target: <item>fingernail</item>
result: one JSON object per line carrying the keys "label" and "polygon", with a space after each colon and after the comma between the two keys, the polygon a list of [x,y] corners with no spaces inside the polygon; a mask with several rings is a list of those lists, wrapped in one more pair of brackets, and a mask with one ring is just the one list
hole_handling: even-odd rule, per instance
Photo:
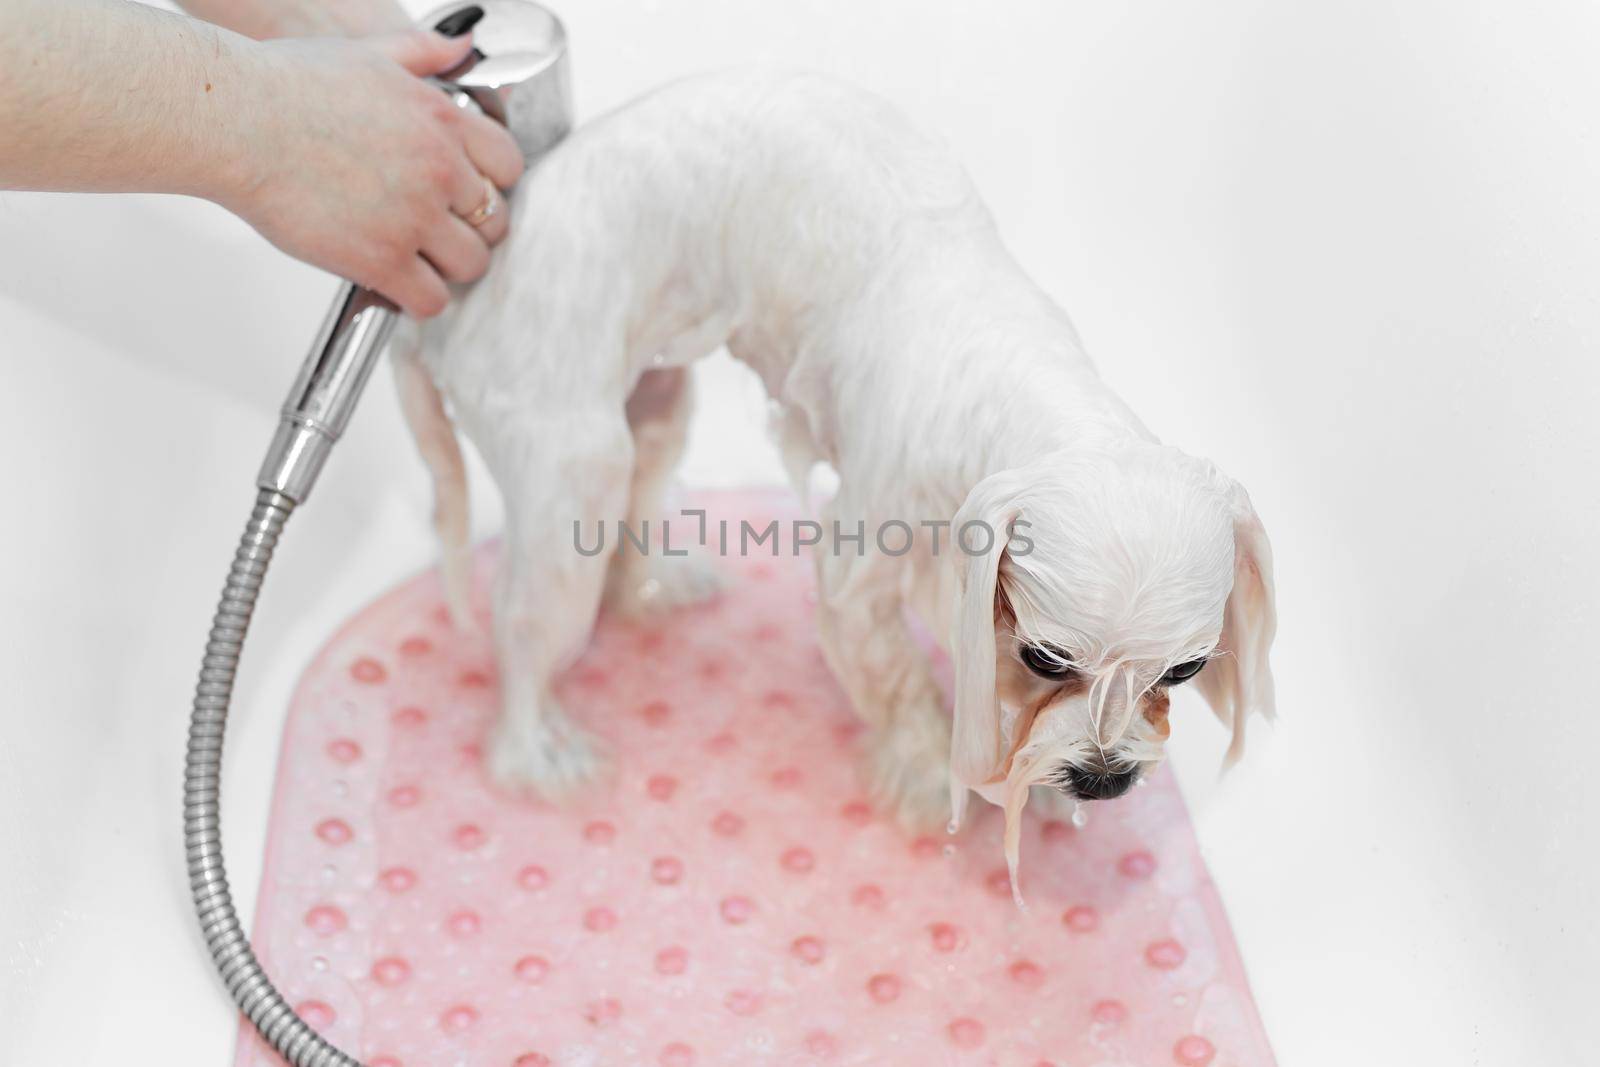
{"label": "fingernail", "polygon": [[446,37],[458,37],[468,33],[486,14],[481,6],[473,5],[454,12],[439,21],[434,28],[436,32]]}

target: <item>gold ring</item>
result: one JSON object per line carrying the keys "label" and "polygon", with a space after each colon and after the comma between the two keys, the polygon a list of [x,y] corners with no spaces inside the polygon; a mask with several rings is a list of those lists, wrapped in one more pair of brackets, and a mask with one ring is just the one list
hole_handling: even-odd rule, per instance
{"label": "gold ring", "polygon": [[498,213],[499,205],[496,191],[494,186],[486,177],[483,181],[484,187],[484,201],[464,218],[473,227],[478,227]]}

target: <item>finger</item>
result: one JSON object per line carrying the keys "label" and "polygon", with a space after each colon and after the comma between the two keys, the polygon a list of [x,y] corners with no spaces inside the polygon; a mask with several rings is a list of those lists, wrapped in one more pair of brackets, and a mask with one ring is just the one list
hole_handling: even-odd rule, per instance
{"label": "finger", "polygon": [[477,169],[502,189],[511,189],[523,172],[526,163],[517,142],[503,126],[472,108],[462,111],[461,134],[467,155]]}
{"label": "finger", "polygon": [[424,243],[421,253],[445,279],[460,284],[471,282],[482,276],[490,260],[489,247],[481,235],[463,220],[453,215],[447,215]]}
{"label": "finger", "polygon": [[506,202],[495,186],[463,158],[458,176],[455,182],[451,204],[452,211],[480,234],[481,238],[490,245],[495,244],[504,236],[507,226]]}
{"label": "finger", "polygon": [[429,31],[413,30],[379,38],[376,43],[379,50],[412,74],[420,77],[437,74],[449,70],[464,61],[472,48],[471,36],[449,38]]}
{"label": "finger", "polygon": [[420,319],[430,318],[442,312],[449,302],[449,291],[444,281],[430,264],[419,256],[414,256],[388,280],[378,287],[380,292],[402,308],[407,314]]}

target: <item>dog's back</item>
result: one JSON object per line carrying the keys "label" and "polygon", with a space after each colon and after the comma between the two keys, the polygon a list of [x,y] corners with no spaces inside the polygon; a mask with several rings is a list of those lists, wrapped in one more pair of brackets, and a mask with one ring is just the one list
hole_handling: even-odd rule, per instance
{"label": "dog's back", "polygon": [[[501,316],[550,316],[569,321],[625,321],[626,365],[635,370],[682,334],[714,318],[727,324],[726,336],[739,331],[771,341],[795,326],[788,317],[810,305],[838,306],[863,294],[893,261],[925,252],[915,230],[988,234],[993,227],[964,172],[948,152],[875,95],[816,75],[742,71],[692,78],[664,88],[584,125],[525,177],[514,198],[513,227],[487,279],[467,294],[452,318],[470,328]],[[454,377],[449,367],[435,366],[442,378]]]}
{"label": "dog's back", "polygon": [[[735,71],[678,81],[584,125],[526,175],[514,196],[512,229],[489,273],[445,316],[429,324],[421,358],[467,428],[485,412],[529,411],[608,397],[619,409],[642,373],[687,364],[724,344],[758,373],[783,410],[779,437],[798,481],[813,459],[842,465],[872,450],[849,438],[881,430],[889,414],[905,439],[937,438],[941,427],[972,420],[927,402],[983,395],[995,407],[1026,410],[1030,395],[1095,378],[1067,319],[1023,274],[1002,246],[989,213],[953,155],[880,98],[845,83],[811,74]],[[1007,351],[1014,374],[972,389],[999,351]],[[901,396],[899,413],[871,407],[882,396]],[[441,437],[430,421],[416,429],[423,441]],[[458,462],[432,464],[454,478]]]}

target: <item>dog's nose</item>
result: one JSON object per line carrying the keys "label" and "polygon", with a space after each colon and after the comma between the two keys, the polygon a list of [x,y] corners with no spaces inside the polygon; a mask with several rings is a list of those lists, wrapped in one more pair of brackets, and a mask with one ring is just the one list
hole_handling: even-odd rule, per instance
{"label": "dog's nose", "polygon": [[1069,789],[1080,800],[1109,800],[1123,795],[1133,785],[1139,774],[1137,767],[1119,771],[1098,771],[1069,765],[1066,770],[1065,775]]}

